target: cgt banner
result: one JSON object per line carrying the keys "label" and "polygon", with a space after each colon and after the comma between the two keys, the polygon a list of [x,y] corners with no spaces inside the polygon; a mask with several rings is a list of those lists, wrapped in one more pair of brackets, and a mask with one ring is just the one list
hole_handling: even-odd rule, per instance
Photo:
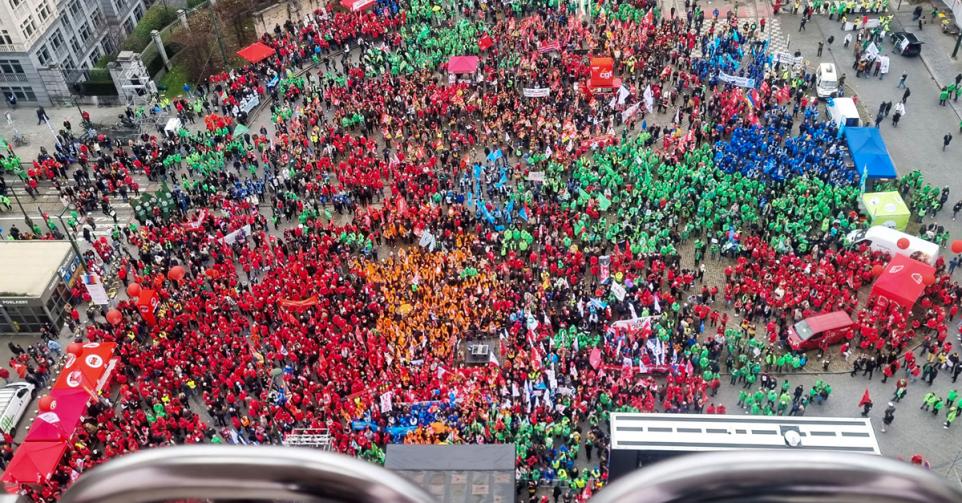
{"label": "cgt banner", "polygon": [[550,88],[523,88],[523,96],[531,98],[539,98],[548,97],[550,94]]}
{"label": "cgt banner", "polygon": [[614,76],[613,73],[613,59],[608,57],[592,57],[590,60],[590,86],[593,88],[608,88],[613,87]]}

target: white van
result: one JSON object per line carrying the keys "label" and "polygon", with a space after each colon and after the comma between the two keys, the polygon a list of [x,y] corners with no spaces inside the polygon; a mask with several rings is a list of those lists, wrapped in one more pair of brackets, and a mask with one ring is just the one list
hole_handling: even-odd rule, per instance
{"label": "white van", "polygon": [[832,122],[838,126],[853,127],[860,127],[862,124],[857,108],[852,98],[841,97],[832,99],[826,106],[826,113]]}
{"label": "white van", "polygon": [[7,433],[11,433],[15,428],[31,402],[33,397],[34,385],[26,382],[17,382],[5,385],[0,389],[0,431]]}
{"label": "white van", "polygon": [[838,76],[834,63],[820,63],[816,73],[816,94],[820,98],[834,97],[838,95]]}
{"label": "white van", "polygon": [[[940,248],[937,244],[885,226],[874,226],[867,229],[853,231],[848,234],[845,239],[846,244],[854,246],[861,243],[867,243],[873,251],[880,251],[892,254],[900,254],[934,266],[939,256]],[[897,242],[903,238],[909,240],[909,245],[906,249],[899,248]]]}

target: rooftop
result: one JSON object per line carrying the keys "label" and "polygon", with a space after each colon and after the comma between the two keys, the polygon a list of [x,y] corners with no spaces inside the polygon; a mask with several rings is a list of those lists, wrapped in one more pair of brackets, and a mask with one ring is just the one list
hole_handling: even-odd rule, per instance
{"label": "rooftop", "polygon": [[71,251],[71,244],[67,241],[32,240],[28,241],[0,241],[0,297],[40,297],[65,259]]}

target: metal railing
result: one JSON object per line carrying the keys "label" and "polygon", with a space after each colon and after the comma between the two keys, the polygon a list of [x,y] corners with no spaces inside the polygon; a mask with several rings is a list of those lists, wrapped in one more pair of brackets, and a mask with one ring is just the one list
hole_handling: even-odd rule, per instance
{"label": "metal railing", "polygon": [[411,503],[430,503],[434,500],[425,492],[395,473],[360,460],[343,455],[301,448],[254,446],[195,445],[153,449],[124,456],[110,461],[83,475],[63,496],[62,503],[133,503],[179,499],[256,500],[261,499],[306,502]]}
{"label": "metal railing", "polygon": [[[62,497],[64,503],[130,503],[183,499],[315,501],[367,503],[427,503],[434,501],[428,494],[394,472],[357,459],[321,451],[287,447],[198,445],[146,450],[114,459],[84,474]],[[738,503],[746,502],[903,503],[957,503],[962,501],[962,494],[937,476],[918,467],[884,457],[857,454],[796,451],[729,451],[680,456],[644,468],[615,481],[592,498],[592,503]]]}

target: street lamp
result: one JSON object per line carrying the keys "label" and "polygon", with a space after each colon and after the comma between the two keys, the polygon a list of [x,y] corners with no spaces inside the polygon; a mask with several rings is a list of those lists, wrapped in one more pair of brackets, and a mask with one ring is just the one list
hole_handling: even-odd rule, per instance
{"label": "street lamp", "polygon": [[14,188],[11,185],[9,188],[12,195],[13,195],[16,202],[24,217],[26,225],[28,226],[31,232],[33,232],[34,226],[33,222],[29,215],[26,212]]}
{"label": "street lamp", "polygon": [[69,229],[64,222],[63,215],[68,211],[76,208],[74,204],[70,202],[58,215],[58,219],[75,253],[80,261],[80,265],[84,272],[88,272],[86,266],[85,261],[79,247]]}

